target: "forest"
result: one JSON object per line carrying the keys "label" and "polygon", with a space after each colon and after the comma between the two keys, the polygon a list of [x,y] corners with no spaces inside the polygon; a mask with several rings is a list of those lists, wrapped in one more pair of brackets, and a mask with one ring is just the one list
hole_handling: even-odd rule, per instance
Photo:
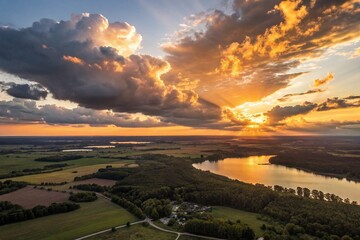
{"label": "forest", "polygon": [[303,149],[298,149],[296,150],[282,151],[280,152],[269,160],[270,163],[311,171],[319,174],[332,176],[340,178],[345,178],[349,180],[360,181],[360,163],[359,158],[355,157],[342,157],[337,155],[333,155],[326,152],[311,151]]}
{"label": "forest", "polygon": [[188,221],[185,225],[185,231],[191,233],[201,235],[221,238],[226,239],[235,240],[237,239],[250,240],[254,239],[255,235],[253,230],[247,226],[239,222],[235,222],[218,220],[209,220],[193,219]]}
{"label": "forest", "polygon": [[267,236],[278,239],[289,239],[290,233],[302,237],[310,236],[325,239],[340,237],[348,235],[354,239],[360,239],[360,221],[360,207],[336,201],[330,202],[297,195],[284,191],[274,191],[262,185],[253,185],[230,179],[207,172],[203,172],[193,168],[191,159],[171,157],[163,155],[155,155],[147,154],[137,160],[141,167],[132,169],[133,173],[122,179],[110,190],[115,203],[119,204],[138,216],[145,214],[151,217],[161,216],[153,203],[157,202],[162,205],[168,201],[189,201],[206,205],[220,205],[262,214],[266,218],[273,222],[276,227],[269,226],[266,230]]}
{"label": "forest", "polygon": [[77,202],[91,202],[97,200],[98,197],[97,196],[95,193],[87,192],[79,192],[77,193],[71,193],[69,199],[70,201]]}

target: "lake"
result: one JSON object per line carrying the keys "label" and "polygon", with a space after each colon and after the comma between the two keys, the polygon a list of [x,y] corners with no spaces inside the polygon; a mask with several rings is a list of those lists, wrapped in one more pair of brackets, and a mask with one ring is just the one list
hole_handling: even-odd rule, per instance
{"label": "lake", "polygon": [[309,188],[310,190],[315,189],[323,191],[325,193],[333,193],[343,198],[347,197],[360,203],[360,183],[356,183],[352,181],[348,181],[344,179],[340,179],[322,176],[300,170],[277,165],[268,164],[268,160],[273,156],[249,156],[251,157],[237,158],[227,158],[223,160],[215,161],[205,161],[201,163],[193,164],[194,167],[201,170],[208,171],[234,179],[253,184],[258,183],[271,186],[278,185],[289,188],[295,189],[299,186]]}
{"label": "lake", "polygon": [[84,148],[89,149],[93,149],[91,148],[98,149],[102,149],[115,148],[115,146],[113,145],[96,145],[94,146],[87,146]]}
{"label": "lake", "polygon": [[152,142],[148,142],[134,141],[123,141],[121,142],[117,141],[113,141],[111,142],[110,143],[110,144],[114,144],[125,145],[133,145],[144,144],[148,144]]}
{"label": "lake", "polygon": [[66,150],[62,150],[62,152],[90,152],[94,150],[91,149],[64,149]]}

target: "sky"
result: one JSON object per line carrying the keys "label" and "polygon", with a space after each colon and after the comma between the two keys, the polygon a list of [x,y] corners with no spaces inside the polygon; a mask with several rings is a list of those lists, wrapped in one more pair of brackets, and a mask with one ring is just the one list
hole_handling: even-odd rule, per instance
{"label": "sky", "polygon": [[249,135],[253,136],[288,135],[360,135],[360,0],[185,0],[181,1],[167,0],[97,1],[93,0],[61,1],[48,0],[10,1],[0,0],[0,136],[97,135]]}

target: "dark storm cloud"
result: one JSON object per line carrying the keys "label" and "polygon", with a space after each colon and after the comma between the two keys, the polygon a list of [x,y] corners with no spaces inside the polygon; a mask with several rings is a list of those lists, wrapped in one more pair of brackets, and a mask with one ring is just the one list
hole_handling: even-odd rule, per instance
{"label": "dark storm cloud", "polygon": [[151,127],[166,126],[171,125],[154,118],[141,119],[127,114],[119,114],[106,111],[100,111],[79,107],[72,109],[68,109],[56,106],[57,105],[45,105],[41,107],[37,106],[35,101],[15,99],[12,101],[0,101],[0,123],[40,123],[64,125],[83,124],[87,124],[93,126],[100,126],[113,125],[121,127]]}
{"label": "dark storm cloud", "polygon": [[[247,101],[257,101],[288,85],[293,78],[277,79],[276,76],[285,74],[289,70],[282,67],[286,66],[294,68],[303,60],[320,56],[327,48],[343,42],[355,39],[360,36],[360,15],[358,0],[235,0],[233,6],[233,12],[229,14],[218,10],[193,17],[188,26],[194,25],[193,31],[178,32],[174,41],[164,44],[163,48],[168,54],[166,58],[174,68],[167,76],[166,81],[181,81],[188,78],[199,80],[197,90],[201,96],[219,104],[227,105],[226,102],[232,102],[235,106]],[[264,68],[272,70],[266,74],[260,74]],[[198,23],[205,23],[199,31]],[[173,76],[182,76],[177,79]],[[248,97],[249,92],[254,94]]]}
{"label": "dark storm cloud", "polygon": [[[192,126],[204,123],[215,123],[221,119],[222,109],[217,106],[201,99],[194,91],[178,89],[174,86],[163,82],[160,76],[170,70],[170,65],[162,59],[146,55],[137,55],[133,53],[138,49],[142,39],[133,26],[126,23],[109,23],[106,18],[98,14],[73,15],[71,20],[57,22],[50,19],[44,19],[34,23],[32,27],[17,30],[13,29],[0,29],[0,69],[26,79],[40,84],[50,91],[55,99],[68,100],[77,103],[82,107],[101,110],[111,109],[116,112],[141,113],[148,115],[161,117],[165,121]],[[10,91],[14,96],[14,90]]]}
{"label": "dark storm cloud", "polygon": [[0,90],[1,88],[3,92],[4,91],[9,95],[18,98],[28,99],[35,100],[46,99],[47,95],[48,95],[48,91],[38,84],[28,85],[30,84],[20,84],[12,83],[14,82],[8,83],[0,82]]}

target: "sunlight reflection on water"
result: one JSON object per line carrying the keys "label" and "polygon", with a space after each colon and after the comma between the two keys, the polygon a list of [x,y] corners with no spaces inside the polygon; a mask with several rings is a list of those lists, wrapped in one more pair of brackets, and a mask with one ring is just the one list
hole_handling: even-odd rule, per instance
{"label": "sunlight reflection on water", "polygon": [[206,161],[197,164],[193,164],[194,167],[201,170],[208,171],[234,179],[237,179],[241,181],[255,184],[256,183],[260,183],[266,185],[278,185],[289,188],[304,187],[320,190],[326,193],[333,193],[343,198],[349,197],[352,200],[360,201],[360,183],[357,183],[343,179],[327,177],[287,167],[275,165],[269,165],[268,160],[273,156],[249,156],[251,157],[239,158],[228,158],[218,161]]}

